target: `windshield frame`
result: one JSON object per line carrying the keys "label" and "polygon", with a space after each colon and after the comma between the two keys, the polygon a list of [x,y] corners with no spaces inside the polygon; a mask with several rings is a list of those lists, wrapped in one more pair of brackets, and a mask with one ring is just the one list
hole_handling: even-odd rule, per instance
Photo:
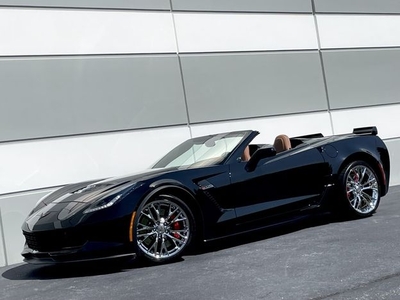
{"label": "windshield frame", "polygon": [[[156,163],[152,165],[151,169],[160,168],[167,168],[171,167],[184,168],[190,168],[203,167],[217,165],[222,165],[230,161],[232,156],[237,152],[239,148],[244,148],[246,147],[242,144],[249,139],[249,137],[255,131],[249,130],[243,130],[239,131],[235,131],[201,136],[186,140],[186,141],[180,144],[167,153],[160,159]],[[218,160],[218,156],[213,158],[209,158],[210,162],[206,163],[207,159],[203,160],[196,161],[192,163],[176,165],[171,166],[170,164],[175,160],[191,149],[192,149],[194,145],[206,145],[207,143],[214,142],[231,137],[239,136],[242,135],[240,139],[236,144],[225,156],[221,156],[221,160]],[[215,144],[209,147],[211,148],[215,146]],[[253,136],[251,139],[255,138]]]}

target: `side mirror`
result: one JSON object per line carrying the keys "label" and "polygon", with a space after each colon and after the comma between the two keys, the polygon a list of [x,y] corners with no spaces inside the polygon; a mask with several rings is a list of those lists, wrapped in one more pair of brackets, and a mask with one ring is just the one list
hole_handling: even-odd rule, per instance
{"label": "side mirror", "polygon": [[250,159],[247,163],[245,167],[246,171],[250,172],[255,170],[255,169],[257,165],[260,160],[266,158],[271,157],[276,155],[276,151],[274,147],[272,146],[267,146],[260,148],[252,155]]}

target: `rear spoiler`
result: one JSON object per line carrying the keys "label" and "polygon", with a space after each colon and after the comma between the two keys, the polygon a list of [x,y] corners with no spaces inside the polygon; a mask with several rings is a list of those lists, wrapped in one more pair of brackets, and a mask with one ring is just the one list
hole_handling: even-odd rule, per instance
{"label": "rear spoiler", "polygon": [[371,127],[367,127],[355,128],[353,130],[353,134],[357,134],[360,135],[364,134],[373,135],[377,135],[378,133],[377,127],[375,126],[369,126]]}
{"label": "rear spoiler", "polygon": [[[371,126],[367,127],[353,128],[353,134],[362,135],[377,135],[378,133],[377,127],[375,126]],[[305,139],[320,138],[325,136],[321,133],[314,133],[316,134],[312,134],[306,135],[293,137],[293,139]]]}

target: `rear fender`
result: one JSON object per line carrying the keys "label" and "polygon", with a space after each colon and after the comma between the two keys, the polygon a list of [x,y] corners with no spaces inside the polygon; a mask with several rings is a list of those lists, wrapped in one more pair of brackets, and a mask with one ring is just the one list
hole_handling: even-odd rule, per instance
{"label": "rear fender", "polygon": [[354,161],[361,160],[367,162],[374,170],[378,177],[378,179],[381,184],[381,188],[380,192],[381,196],[387,195],[386,194],[388,190],[388,180],[384,167],[380,161],[373,155],[369,153],[365,152],[358,152],[351,155],[344,160],[340,165],[338,169],[336,174],[340,174],[347,165]]}

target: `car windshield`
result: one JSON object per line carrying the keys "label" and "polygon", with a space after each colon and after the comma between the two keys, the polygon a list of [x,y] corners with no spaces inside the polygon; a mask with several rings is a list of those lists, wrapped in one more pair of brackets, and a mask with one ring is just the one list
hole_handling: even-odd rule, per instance
{"label": "car windshield", "polygon": [[243,131],[241,132],[235,132],[212,135],[200,137],[188,140],[178,146],[172,150],[157,162],[152,168],[178,167],[186,166],[189,167],[201,167],[218,164],[224,160],[241,142],[247,135],[249,131]]}

